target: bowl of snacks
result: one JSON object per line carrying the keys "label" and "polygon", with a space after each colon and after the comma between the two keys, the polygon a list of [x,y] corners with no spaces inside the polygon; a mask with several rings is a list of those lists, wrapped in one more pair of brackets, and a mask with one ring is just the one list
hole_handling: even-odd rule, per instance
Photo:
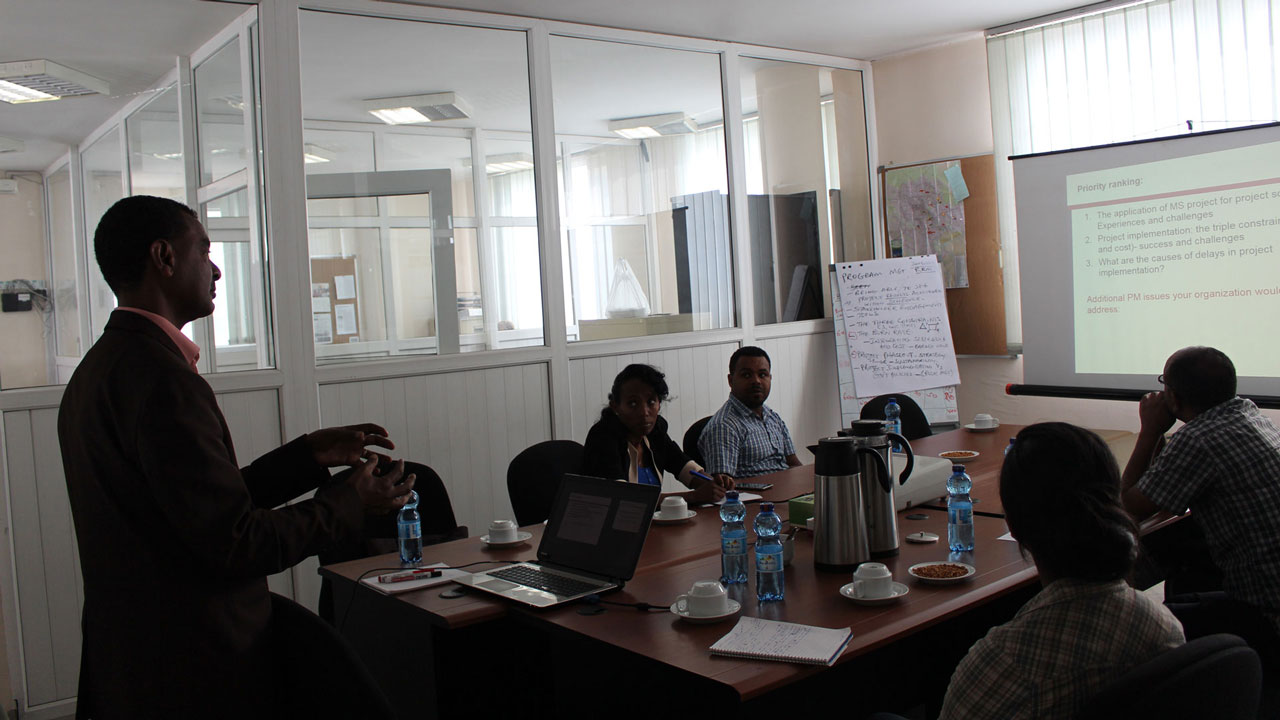
{"label": "bowl of snacks", "polygon": [[954,463],[966,463],[975,459],[981,454],[977,451],[969,450],[951,450],[940,453],[939,457]]}
{"label": "bowl of snacks", "polygon": [[950,584],[964,581],[976,574],[976,569],[971,565],[964,563],[944,561],[917,563],[908,568],[908,572],[911,576],[924,583],[931,584]]}

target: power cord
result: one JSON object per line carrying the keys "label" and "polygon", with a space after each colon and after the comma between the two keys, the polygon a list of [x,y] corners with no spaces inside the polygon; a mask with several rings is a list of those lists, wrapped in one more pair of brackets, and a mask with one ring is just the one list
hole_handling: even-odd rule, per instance
{"label": "power cord", "polygon": [[598,594],[593,594],[582,597],[579,602],[588,605],[611,605],[623,607],[630,607],[642,612],[660,611],[665,612],[669,610],[669,606],[663,605],[657,605],[645,602],[626,602],[612,601],[601,599]]}

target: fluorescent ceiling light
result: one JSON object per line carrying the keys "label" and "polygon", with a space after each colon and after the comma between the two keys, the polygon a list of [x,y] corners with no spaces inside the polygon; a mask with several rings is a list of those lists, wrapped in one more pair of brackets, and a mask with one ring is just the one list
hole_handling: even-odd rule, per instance
{"label": "fluorescent ceiling light", "polygon": [[637,139],[691,133],[698,129],[696,123],[683,112],[653,115],[618,119],[609,121],[607,129],[627,139]]}
{"label": "fluorescent ceiling light", "polygon": [[97,94],[109,95],[110,90],[106,82],[83,73],[47,60],[28,60],[14,62],[0,63],[0,100],[14,104],[54,100],[64,97]]}
{"label": "fluorescent ceiling light", "polygon": [[309,143],[304,144],[304,163],[308,164],[327,163],[332,161],[334,157],[333,153],[325,148]]}
{"label": "fluorescent ceiling light", "polygon": [[414,124],[438,121],[464,119],[471,116],[471,110],[455,92],[440,93],[382,98],[365,100],[364,105],[366,110],[388,124]]}
{"label": "fluorescent ceiling light", "polygon": [[6,137],[0,136],[0,153],[15,152],[22,152],[25,148],[25,143],[19,140]]}

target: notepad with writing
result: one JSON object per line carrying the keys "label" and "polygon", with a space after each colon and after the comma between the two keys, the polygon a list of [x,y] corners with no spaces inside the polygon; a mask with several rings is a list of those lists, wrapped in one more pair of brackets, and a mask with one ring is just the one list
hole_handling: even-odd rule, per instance
{"label": "notepad with writing", "polygon": [[743,616],[732,630],[711,646],[711,653],[720,655],[821,665],[832,665],[841,653],[853,635],[850,628],[825,628]]}

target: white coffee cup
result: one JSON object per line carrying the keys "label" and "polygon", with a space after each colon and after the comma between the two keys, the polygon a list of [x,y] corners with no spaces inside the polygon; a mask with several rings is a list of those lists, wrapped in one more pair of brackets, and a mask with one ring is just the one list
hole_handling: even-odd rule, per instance
{"label": "white coffee cup", "polygon": [[659,518],[665,520],[684,520],[688,515],[688,506],[686,500],[682,497],[674,495],[663,498],[659,512]]}
{"label": "white coffee cup", "polygon": [[490,543],[503,543],[512,542],[517,539],[517,526],[514,521],[507,519],[499,519],[490,522],[488,535]]}
{"label": "white coffee cup", "polygon": [[999,426],[999,420],[991,415],[986,413],[979,413],[974,416],[973,425],[977,428],[993,428]]}
{"label": "white coffee cup", "polygon": [[718,580],[701,580],[695,582],[688,592],[677,597],[675,604],[678,612],[696,617],[705,617],[723,615],[728,611],[728,595],[724,586]]}
{"label": "white coffee cup", "polygon": [[866,599],[881,599],[891,596],[893,592],[891,571],[882,563],[865,562],[861,564],[853,574],[854,582],[854,595],[859,598]]}

